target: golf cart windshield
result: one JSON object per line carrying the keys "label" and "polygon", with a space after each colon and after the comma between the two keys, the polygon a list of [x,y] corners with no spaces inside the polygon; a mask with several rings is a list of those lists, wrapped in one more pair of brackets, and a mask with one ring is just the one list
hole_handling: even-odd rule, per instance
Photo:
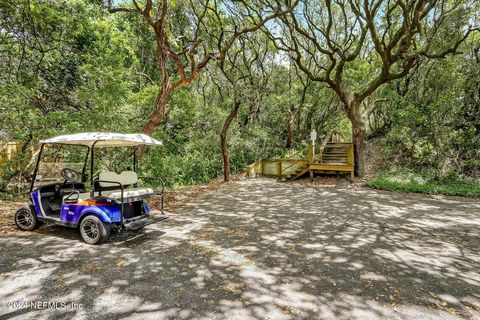
{"label": "golf cart windshield", "polygon": [[50,146],[43,149],[36,176],[36,181],[43,185],[45,184],[65,181],[61,174],[62,170],[67,169],[72,169],[81,173],[85,163],[85,158],[87,155],[88,148],[85,147],[81,148],[69,146],[60,146]]}

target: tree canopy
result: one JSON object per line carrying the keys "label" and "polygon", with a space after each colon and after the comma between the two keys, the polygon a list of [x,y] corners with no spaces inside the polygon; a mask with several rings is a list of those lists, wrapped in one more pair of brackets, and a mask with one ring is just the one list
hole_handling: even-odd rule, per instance
{"label": "tree canopy", "polygon": [[379,144],[382,156],[401,166],[430,168],[438,177],[451,174],[478,177],[480,170],[480,63],[479,2],[474,0],[350,0],[289,1],[267,0],[256,1],[178,0],[174,1],[28,0],[1,0],[0,8],[0,140],[21,141],[24,147],[16,163],[0,163],[0,189],[5,190],[13,176],[28,176],[29,151],[40,139],[58,134],[91,131],[145,132],[165,142],[161,150],[148,150],[141,159],[147,171],[165,177],[173,184],[188,184],[208,181],[222,174],[227,181],[231,171],[238,172],[259,158],[288,155],[308,144],[311,129],[317,129],[320,140],[332,128],[351,136],[355,146],[357,174],[362,177],[367,171],[369,140]]}

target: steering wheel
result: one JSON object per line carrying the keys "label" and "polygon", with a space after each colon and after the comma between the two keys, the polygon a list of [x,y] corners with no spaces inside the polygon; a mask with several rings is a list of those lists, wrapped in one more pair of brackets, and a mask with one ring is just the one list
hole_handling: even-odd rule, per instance
{"label": "steering wheel", "polygon": [[63,168],[60,173],[63,178],[65,179],[65,183],[68,182],[75,182],[80,180],[81,174],[75,170],[70,168]]}

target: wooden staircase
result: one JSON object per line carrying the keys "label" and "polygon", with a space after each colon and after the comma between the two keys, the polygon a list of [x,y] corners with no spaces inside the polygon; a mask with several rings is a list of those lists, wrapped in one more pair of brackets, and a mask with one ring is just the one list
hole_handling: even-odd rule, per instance
{"label": "wooden staircase", "polygon": [[351,143],[345,142],[328,142],[320,155],[320,159],[319,163],[330,164],[349,164],[349,160],[348,153]]}
{"label": "wooden staircase", "polygon": [[285,181],[291,181],[297,179],[309,171],[309,167],[310,167],[308,163],[305,163],[300,166],[298,166],[293,172],[287,173],[285,176],[284,175],[282,180]]}

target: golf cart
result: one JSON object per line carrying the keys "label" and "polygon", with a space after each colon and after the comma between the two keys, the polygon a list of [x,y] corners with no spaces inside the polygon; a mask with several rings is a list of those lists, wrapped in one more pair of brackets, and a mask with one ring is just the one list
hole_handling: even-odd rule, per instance
{"label": "golf cart", "polygon": [[[83,240],[90,244],[97,244],[105,240],[112,231],[133,230],[139,230],[149,223],[150,209],[145,199],[157,196],[160,197],[160,209],[163,216],[163,202],[164,184],[163,179],[139,178],[137,174],[137,162],[136,151],[139,146],[158,145],[162,143],[144,134],[99,133],[83,133],[59,136],[41,141],[38,156],[32,178],[29,195],[30,205],[19,209],[15,214],[15,223],[19,229],[30,231],[36,229],[45,222],[78,229]],[[52,166],[56,169],[50,170],[61,176],[56,179],[50,179],[50,184],[39,172],[43,153],[46,145],[69,146],[79,146],[86,149],[85,155],[81,165],[81,173],[70,166]],[[95,177],[94,169],[95,151],[99,148],[108,147],[128,147],[133,148],[132,156],[133,160],[131,170],[119,173],[108,171],[99,171]],[[161,192],[156,192],[151,188],[139,187],[138,183],[147,179],[157,182],[161,187]],[[87,165],[90,158],[90,179],[87,191]],[[34,187],[37,181],[43,181],[43,185]],[[53,161],[55,165],[59,162]]]}

